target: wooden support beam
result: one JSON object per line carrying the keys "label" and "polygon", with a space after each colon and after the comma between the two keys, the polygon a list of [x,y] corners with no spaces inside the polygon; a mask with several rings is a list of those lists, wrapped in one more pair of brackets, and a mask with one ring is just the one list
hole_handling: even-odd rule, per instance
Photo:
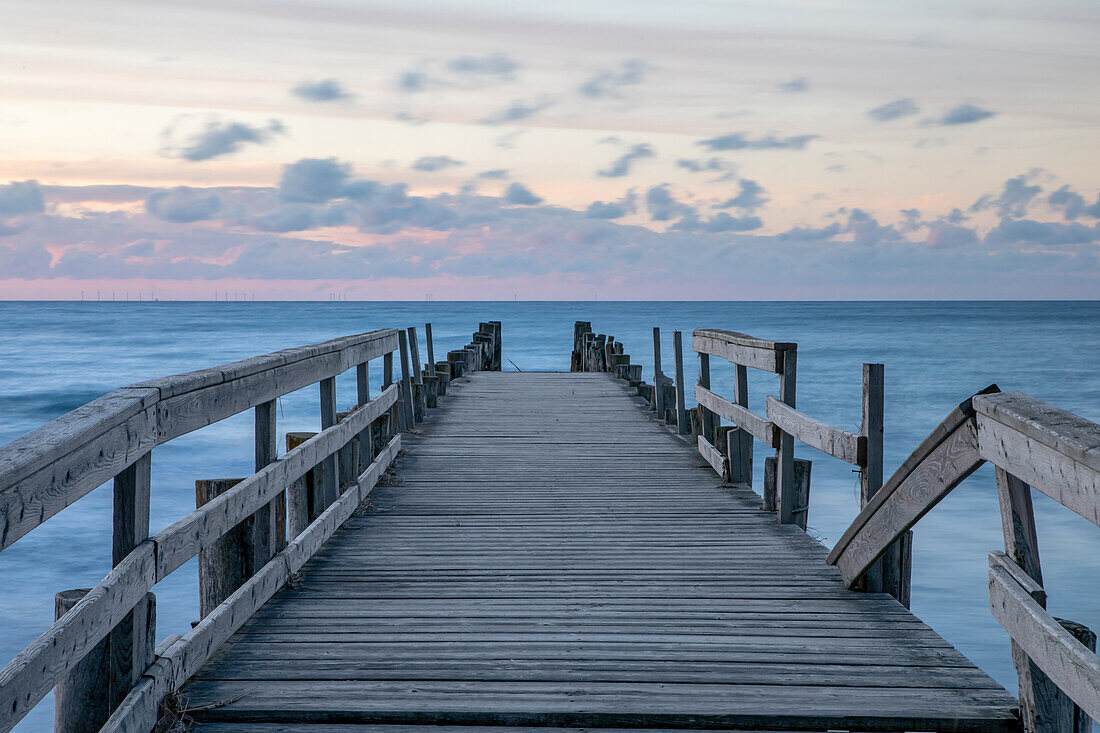
{"label": "wooden support beam", "polygon": [[[335,377],[320,380],[319,386],[320,394],[320,419],[322,431],[334,426],[337,422],[336,393]],[[324,458],[323,487],[323,498],[325,507],[331,505],[339,495],[337,457],[335,452]]]}
{"label": "wooden support beam", "polygon": [[[700,404],[701,434],[711,446],[715,441],[715,427],[720,421],[715,419],[715,413]],[[699,371],[698,384],[709,391],[710,385],[710,358],[708,354],[704,353],[698,353],[699,367]]]}
{"label": "wooden support beam", "polygon": [[[779,439],[779,447],[776,453],[777,469],[776,481],[778,521],[782,524],[798,523],[805,529],[805,518],[799,522],[796,518],[796,513],[800,504],[796,493],[796,485],[794,473],[794,437],[787,433],[781,433]],[[779,399],[788,406],[795,407],[796,376],[796,351],[793,347],[776,352],[777,356],[781,355],[781,375]]]}
{"label": "wooden support beam", "polygon": [[398,427],[399,431],[411,430],[415,425],[415,416],[413,404],[413,398],[411,368],[409,362],[409,347],[406,332],[402,331],[399,334],[399,347],[402,373],[401,382],[401,401],[402,409],[400,413],[402,420]]}
{"label": "wooden support beam", "polygon": [[[117,567],[139,545],[148,539],[151,496],[151,453],[146,453],[115,477],[113,487],[113,519],[112,564]],[[112,631],[109,637],[109,672],[106,681],[109,691],[108,703],[111,709],[117,706],[138,680],[145,669],[153,660],[149,652],[151,644],[155,645],[155,639],[148,638],[149,633],[148,604],[140,601]],[[96,684],[102,685],[105,680],[101,679]]]}
{"label": "wooden support beam", "polygon": [[[793,459],[793,480],[792,523],[805,530],[807,526],[810,491],[810,483],[812,462],[804,459]],[[765,458],[764,475],[764,494],[773,498],[777,496],[777,457],[769,456]]]}
{"label": "wooden support beam", "polygon": [[[277,498],[257,511],[253,525],[252,551],[256,553],[254,567],[261,567],[277,552],[285,546],[285,538],[279,538],[279,525],[285,529],[285,524],[278,521],[280,499],[285,512],[285,494],[280,494]],[[259,470],[277,459],[276,403],[274,399],[256,406],[254,413],[255,471]]]}
{"label": "wooden support beam", "polygon": [[[370,400],[369,373],[369,362],[364,362],[356,366],[357,406],[366,405]],[[359,445],[358,453],[359,459],[355,474],[361,473],[372,460],[372,443],[370,425],[358,437]]]}
{"label": "wooden support beam", "polygon": [[688,420],[685,405],[685,390],[683,360],[682,337],[681,332],[677,330],[673,335],[673,341],[676,383],[676,412],[677,432],[682,435],[689,434],[691,429]]}
{"label": "wooden support beam", "polygon": [[434,348],[431,323],[425,323],[425,336],[427,356],[427,360],[425,367],[430,376],[435,376],[435,366],[436,362],[434,352]]}
{"label": "wooden support beam", "polygon": [[653,364],[654,362],[653,398],[651,402],[651,408],[655,411],[658,418],[662,418],[664,414],[664,407],[662,398],[661,381],[662,372],[660,331],[660,327],[653,327]]}

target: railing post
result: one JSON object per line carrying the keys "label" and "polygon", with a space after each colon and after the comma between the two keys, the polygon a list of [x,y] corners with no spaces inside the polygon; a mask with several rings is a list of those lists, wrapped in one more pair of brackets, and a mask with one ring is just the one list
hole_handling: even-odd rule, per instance
{"label": "railing post", "polygon": [[[389,409],[389,417],[386,436],[387,440],[401,430],[401,401],[399,400]],[[383,390],[394,384],[394,352],[391,351],[384,354],[383,359]]]}
{"label": "railing post", "polygon": [[[200,618],[206,617],[256,572],[253,528],[258,514],[253,514],[198,554]],[[245,479],[243,478],[195,480],[196,508],[201,507]]]}
{"label": "railing post", "polygon": [[426,416],[426,392],[423,378],[416,327],[407,327],[411,363],[410,365],[412,377],[412,393],[415,421],[420,423]]}
{"label": "railing post", "polygon": [[[714,446],[715,440],[714,436],[716,423],[715,415],[708,409],[700,405],[698,409],[700,413],[701,423],[700,427],[702,435],[707,442]],[[710,371],[709,354],[703,353],[698,353],[699,367],[699,376],[698,381],[699,385],[709,390],[710,388]]]}
{"label": "railing post", "polygon": [[[319,381],[320,399],[320,414],[322,431],[334,426],[337,422],[336,393],[335,377],[330,377]],[[333,504],[339,496],[339,478],[336,452],[323,458],[323,497],[324,505],[322,511]]]}
{"label": "railing post", "polygon": [[[362,473],[369,465],[373,459],[372,426],[368,425],[358,436],[359,445],[357,475]],[[364,362],[356,366],[357,406],[362,407],[370,401],[369,376],[369,362]]]}
{"label": "railing post", "polygon": [[676,330],[673,334],[673,341],[676,383],[676,404],[677,432],[682,435],[690,433],[690,425],[688,421],[685,406],[683,358],[682,345],[682,336],[680,331]]}
{"label": "railing post", "polygon": [[401,430],[411,430],[415,425],[415,421],[413,404],[412,385],[409,362],[409,355],[407,335],[405,331],[399,331],[399,346],[402,372],[401,391],[401,403],[402,407],[401,414],[403,421]]}
{"label": "railing post", "polygon": [[425,323],[425,335],[427,356],[427,360],[425,367],[430,375],[434,377],[436,373],[436,366],[432,333],[432,323]]}
{"label": "railing post", "polygon": [[[285,530],[285,522],[280,522],[278,517],[280,504],[285,508],[285,495],[281,494],[256,512],[253,527],[252,549],[255,554],[254,567],[259,569],[286,545],[279,536],[281,524]],[[254,410],[255,426],[254,430],[255,446],[255,470],[258,471],[277,459],[276,401],[272,400],[256,406]]]}
{"label": "railing post", "polygon": [[[884,408],[885,392],[883,364],[863,364],[863,388],[861,433],[867,438],[866,465],[860,472],[861,494],[861,507],[865,507],[883,485]],[[910,606],[912,530],[889,547],[883,556],[870,567],[864,577],[863,588],[868,592],[888,592],[906,607]]]}
{"label": "railing post", "polygon": [[[1011,647],[1013,662],[1018,675],[1020,711],[1025,731],[1029,732],[1088,733],[1090,726],[1089,718],[1035,665],[1016,642],[1012,641]],[[1041,587],[1043,583],[1030,485],[999,467],[995,467],[996,482],[1005,544],[1005,553]],[[1083,625],[1062,619],[1054,619],[1065,629],[1092,651],[1096,649],[1096,635]],[[1045,608],[1047,599],[1044,592],[1036,601]]]}
{"label": "railing post", "polygon": [[[109,646],[110,662],[110,674],[108,682],[110,711],[119,705],[153,660],[152,649],[155,642],[155,619],[150,633],[150,614],[155,615],[155,600],[139,603],[111,633]],[[151,489],[151,453],[146,453],[115,477],[113,487],[113,528],[112,557],[113,565],[117,565],[149,536]]]}
{"label": "railing post", "polygon": [[[729,460],[731,483],[748,485],[751,489],[752,478],[753,436],[747,431],[741,428],[735,428],[727,433],[727,456]],[[748,408],[748,382],[747,367],[741,364],[734,364],[734,402],[740,406]]]}
{"label": "railing post", "polygon": [[[796,501],[796,486],[794,472],[794,437],[785,432],[780,432],[780,444],[776,454],[776,478],[778,521],[782,524],[795,523]],[[782,365],[779,400],[792,407],[795,407],[796,377],[796,349],[784,349],[782,353]]]}
{"label": "railing post", "polygon": [[662,377],[661,354],[660,331],[660,327],[653,327],[654,382],[653,397],[651,404],[659,420],[664,418],[664,406],[662,396]]}

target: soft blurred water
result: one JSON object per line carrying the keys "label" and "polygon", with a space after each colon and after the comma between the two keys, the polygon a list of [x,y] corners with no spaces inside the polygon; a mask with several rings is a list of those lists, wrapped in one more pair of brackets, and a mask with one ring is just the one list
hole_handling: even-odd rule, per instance
{"label": "soft blurred water", "polygon": [[[799,344],[797,406],[809,414],[849,430],[859,431],[862,362],[886,364],[886,468],[887,476],[956,403],[990,383],[1027,392],[1090,419],[1100,422],[1100,302],[484,302],[360,303],[0,302],[0,443],[4,443],[118,386],[372,329],[433,323],[437,359],[466,343],[480,320],[503,321],[504,369],[568,370],[573,320],[590,320],[596,331],[615,335],[651,382],[652,326],[662,327],[665,372],[671,374],[673,329],[724,328]],[[1006,637],[987,609],[986,552],[1003,547],[992,470],[985,466],[917,525],[914,552],[913,611],[1006,687],[1017,689]],[[52,622],[53,594],[61,589],[90,586],[102,578],[110,566],[111,491],[102,486],[0,554],[0,657],[7,661]],[[252,469],[252,416],[246,413],[180,438],[153,451],[153,532],[194,509],[194,479],[249,475]],[[1099,629],[1100,529],[1035,492],[1044,575],[1052,613]],[[813,460],[810,529],[830,547],[858,510],[858,478],[847,465],[800,445],[799,455]],[[197,614],[196,568],[193,560],[158,586],[158,637],[185,632]],[[279,432],[319,429],[316,386],[279,400]],[[776,376],[753,371],[750,378],[751,408],[763,413],[764,395],[777,391]],[[17,730],[50,730],[52,714],[47,700]],[[714,361],[711,381],[716,392],[732,395],[732,369]],[[354,403],[354,371],[338,380],[338,402],[342,407]],[[693,354],[684,363],[690,383],[698,371]],[[372,389],[380,384],[381,360],[372,363]]]}

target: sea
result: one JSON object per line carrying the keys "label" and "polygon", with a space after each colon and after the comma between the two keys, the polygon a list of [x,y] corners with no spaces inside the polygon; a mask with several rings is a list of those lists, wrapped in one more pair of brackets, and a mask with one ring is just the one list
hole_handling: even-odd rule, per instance
{"label": "sea", "polygon": [[[811,416],[856,433],[860,428],[862,363],[883,363],[886,377],[885,468],[887,477],[955,405],[993,382],[1003,390],[1020,390],[1100,423],[1100,301],[912,302],[114,302],[0,302],[0,445],[7,442],[115,388],[140,381],[217,365],[273,351],[381,328],[417,326],[424,359],[423,325],[432,323],[436,359],[468,342],[479,321],[502,320],[503,369],[567,371],[575,320],[590,321],[595,332],[614,335],[652,382],[653,327],[660,327],[665,374],[672,374],[673,331],[684,332],[686,381],[693,384],[699,367],[689,343],[693,328],[720,328],[798,344],[797,406]],[[921,520],[914,530],[912,611],[1013,693],[1017,687],[1007,635],[988,611],[987,553],[1004,548],[993,471],[985,465]],[[55,592],[95,585],[111,567],[111,489],[109,484],[94,491],[0,553],[0,664],[10,659],[52,623]],[[194,480],[248,475],[253,469],[253,416],[247,412],[169,442],[153,450],[151,526],[154,532],[194,510]],[[1100,528],[1034,491],[1043,575],[1052,614],[1100,629]],[[796,455],[813,461],[808,531],[830,548],[859,510],[858,476],[850,466],[800,444]],[[156,586],[158,638],[185,633],[198,617],[197,563],[193,560]],[[320,429],[316,386],[280,398],[277,414],[282,452],[284,432]],[[763,414],[766,394],[778,394],[777,376],[750,370],[750,408]],[[18,726],[19,731],[52,731],[52,702],[48,697]],[[732,367],[712,359],[712,390],[732,395]],[[354,370],[337,380],[339,407],[355,404]],[[765,449],[757,445],[755,488],[759,491]],[[372,391],[381,384],[381,360],[371,363]]]}

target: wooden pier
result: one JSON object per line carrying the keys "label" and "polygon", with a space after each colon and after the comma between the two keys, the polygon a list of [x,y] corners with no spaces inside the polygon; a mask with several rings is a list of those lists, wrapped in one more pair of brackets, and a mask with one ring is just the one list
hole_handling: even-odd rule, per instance
{"label": "wooden pier", "polygon": [[[1024,395],[988,389],[961,403],[886,482],[882,476],[882,366],[865,364],[862,432],[846,433],[795,409],[795,345],[710,329],[695,331],[691,344],[701,363],[695,387],[685,385],[682,351],[673,347],[676,381],[663,376],[657,331],[653,384],[647,384],[620,344],[577,323],[570,373],[501,372],[501,324],[487,323],[467,346],[437,363],[427,328],[428,366],[420,367],[415,330],[387,330],[117,391],[106,408],[75,413],[0,450],[1,548],[116,473],[116,569],[0,673],[0,728],[7,730],[52,687],[86,695],[89,659],[103,659],[110,705],[84,729],[70,709],[63,730],[148,731],[157,726],[222,733],[370,732],[527,733],[537,728],[931,731],[1075,731],[1100,710],[1100,667],[1090,631],[1045,613],[1029,486],[1100,524],[1100,426]],[[990,557],[990,608],[1012,637],[1022,690],[1019,702],[908,611],[911,527],[984,460],[997,464],[1007,546]],[[257,474],[222,487],[191,514],[152,536],[140,508],[152,446],[233,413],[255,408],[257,416]],[[859,468],[865,507],[831,553],[803,531],[810,504],[810,466],[792,454],[795,439]],[[249,569],[229,584],[203,582],[203,620],[151,649],[146,596],[156,581],[198,553],[209,578],[221,572],[227,541]],[[320,385],[323,432],[287,440],[287,454],[276,458],[272,399],[316,380]],[[781,387],[762,416],[748,411],[746,368],[778,373]],[[333,377],[350,368],[360,376],[357,408],[337,416]],[[737,394],[728,400],[710,388],[710,357],[731,362]],[[383,392],[370,400],[368,361],[383,358]],[[754,439],[777,451],[769,466],[752,468]],[[119,426],[129,448],[105,453],[101,446],[120,440]],[[761,472],[763,498],[750,487]],[[154,426],[143,440],[141,419]]]}

